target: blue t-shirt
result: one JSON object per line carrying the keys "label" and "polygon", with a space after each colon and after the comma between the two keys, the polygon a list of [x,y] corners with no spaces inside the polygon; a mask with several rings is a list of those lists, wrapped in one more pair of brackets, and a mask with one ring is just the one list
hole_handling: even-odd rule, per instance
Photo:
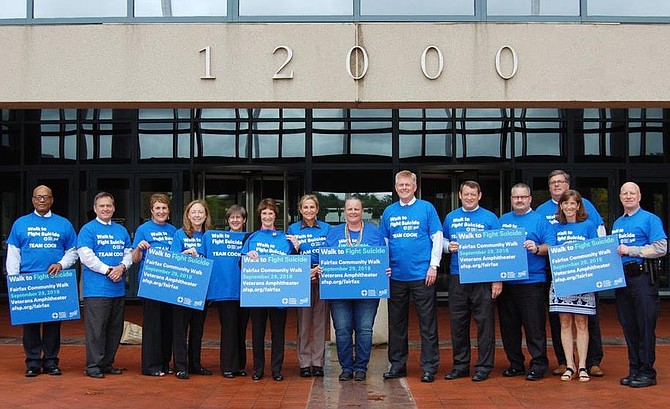
{"label": "blue t-shirt", "polygon": [[[380,229],[371,223],[364,223],[363,228],[363,236],[359,244],[360,231],[349,231],[349,235],[351,242],[361,246],[386,246],[386,242],[382,234]],[[348,243],[345,235],[346,223],[344,223],[339,225],[330,227],[325,246],[328,247],[347,247]]]}
{"label": "blue t-shirt", "polygon": [[[131,239],[125,227],[116,223],[104,224],[95,219],[82,226],[76,243],[78,248],[85,247],[90,248],[100,261],[110,266],[116,266],[122,263],[125,249],[131,249]],[[125,296],[125,284],[124,280],[115,283],[105,275],[92,270],[83,264],[83,297],[98,297],[111,298]]]}
{"label": "blue t-shirt", "polygon": [[582,241],[598,237],[597,230],[597,226],[592,221],[587,219],[582,222],[566,223],[556,223],[554,227],[556,234],[556,244],[559,245],[570,243],[578,241]]}
{"label": "blue t-shirt", "polygon": [[[619,243],[629,246],[642,246],[647,245],[659,240],[668,239],[664,231],[661,219],[657,216],[640,208],[639,210],[630,216],[621,216],[614,222],[613,227],[612,234],[618,237]],[[636,261],[642,263],[642,258],[626,256],[622,256],[622,262]]]}
{"label": "blue t-shirt", "polygon": [[400,201],[390,205],[383,212],[379,227],[383,237],[389,240],[389,249],[390,267],[392,271],[392,279],[398,281],[410,281],[425,280],[427,271],[430,266],[432,248],[433,244],[430,236],[440,231],[441,227],[439,217],[433,205],[426,201],[417,198],[411,205],[400,206]]}
{"label": "blue t-shirt", "polygon": [[50,217],[42,217],[33,212],[16,220],[7,239],[7,243],[17,247],[21,251],[20,273],[43,273],[47,271],[49,266],[60,261],[63,257],[66,251],[76,247],[76,233],[71,223],[66,219],[52,213]]}
{"label": "blue t-shirt", "polygon": [[213,260],[213,266],[206,298],[209,301],[240,300],[240,283],[241,279],[240,268],[240,262],[241,250],[246,232],[240,232],[223,231],[215,230],[210,230],[205,233],[203,239],[203,253],[206,258]]}
{"label": "blue t-shirt", "polygon": [[[555,245],[555,231],[544,216],[532,210],[524,215],[518,215],[513,212],[507,213],[500,217],[499,221],[502,229],[524,229],[526,233],[526,239],[531,240],[537,244],[538,246],[542,244]],[[533,283],[546,282],[547,278],[546,274],[547,262],[547,257],[536,255],[527,250],[527,257],[529,276],[528,280],[507,280],[505,284],[529,284]]]}
{"label": "blue t-shirt", "polygon": [[293,247],[292,243],[290,242],[283,231],[263,229],[264,230],[259,230],[251,234],[242,247],[241,254],[245,255],[250,251],[254,250],[260,254],[287,255],[292,253]]}
{"label": "blue t-shirt", "polygon": [[[133,242],[133,248],[137,247],[139,243],[143,240],[147,241],[151,247],[170,249],[171,247],[173,238],[176,232],[176,228],[172,225],[168,223],[160,224],[155,223],[153,220],[148,220],[137,228]],[[144,261],[146,254],[146,250],[142,250],[143,256],[139,266],[139,273],[138,282],[141,282]]]}
{"label": "blue t-shirt", "polygon": [[[556,216],[558,209],[558,202],[556,202],[552,199],[550,199],[538,207],[536,211],[547,219],[551,225],[555,225],[559,222],[556,220]],[[582,201],[584,205],[584,209],[587,214],[587,219],[597,226],[596,227],[604,224],[603,220],[594,205],[588,200],[582,197]]]}
{"label": "blue t-shirt", "polygon": [[[446,240],[458,242],[457,233],[500,229],[500,223],[495,214],[481,207],[471,211],[466,211],[461,207],[446,215],[443,225],[443,235]],[[451,257],[450,268],[450,274],[455,275],[459,275],[458,258],[459,253],[457,252]]]}
{"label": "blue t-shirt", "polygon": [[315,265],[319,263],[319,253],[318,248],[324,246],[330,227],[330,225],[322,221],[318,221],[312,226],[303,226],[301,221],[289,225],[286,234],[295,236],[298,240],[300,244],[300,254],[309,255],[311,256],[311,264]]}
{"label": "blue t-shirt", "polygon": [[170,247],[170,251],[180,253],[187,249],[195,248],[197,252],[201,257],[204,254],[202,250],[203,244],[202,239],[203,241],[204,232],[198,231],[193,232],[193,236],[189,237],[185,232],[183,228],[179,228],[173,237],[171,246]]}

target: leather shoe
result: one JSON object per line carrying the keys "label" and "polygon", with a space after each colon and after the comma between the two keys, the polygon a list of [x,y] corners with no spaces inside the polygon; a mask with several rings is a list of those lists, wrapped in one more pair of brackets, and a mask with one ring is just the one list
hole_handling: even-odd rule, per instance
{"label": "leather shoe", "polygon": [[635,378],[635,375],[627,375],[629,376],[620,379],[620,385],[625,386],[630,386],[631,381]]}
{"label": "leather shoe", "polygon": [[543,378],[543,374],[540,372],[533,370],[532,370],[526,375],[525,379],[529,381],[537,381]]}
{"label": "leather shoe", "polygon": [[261,371],[257,371],[252,375],[252,379],[255,380],[259,380],[263,378],[264,374],[262,370]]}
{"label": "leather shoe", "polygon": [[638,375],[633,378],[630,382],[630,387],[637,388],[652,386],[657,384],[657,382],[656,378],[652,378],[647,376],[642,375]]}
{"label": "leather shoe", "polygon": [[39,369],[27,369],[25,372],[25,376],[28,377],[36,377],[39,375],[40,371]]}
{"label": "leather shoe", "polygon": [[312,375],[312,373],[310,367],[304,367],[300,368],[299,376],[301,377],[311,377]]}
{"label": "leather shoe", "polygon": [[282,374],[280,373],[273,373],[273,375],[272,376],[275,381],[283,381],[284,378]]}
{"label": "leather shoe", "polygon": [[177,371],[175,375],[178,379],[180,379],[185,380],[190,378],[189,375],[190,374],[186,371]]}
{"label": "leather shoe", "polygon": [[92,378],[101,379],[105,377],[105,375],[100,371],[92,371],[86,373],[87,376]]}
{"label": "leather shoe", "polygon": [[460,378],[469,376],[469,372],[467,371],[463,372],[456,369],[453,369],[452,371],[447,374],[443,377],[447,380],[452,380]]}
{"label": "leather shoe", "polygon": [[152,372],[143,372],[143,375],[150,376],[158,377],[162,377],[165,376],[165,372],[161,371],[154,371]]}
{"label": "leather shoe", "polygon": [[234,378],[235,376],[235,375],[233,371],[225,371],[221,373],[224,378]]}
{"label": "leather shoe", "polygon": [[523,369],[519,369],[511,367],[510,367],[504,371],[503,374],[504,377],[513,377],[523,375],[526,373]]}
{"label": "leather shoe", "polygon": [[591,375],[589,376],[598,377],[603,377],[604,375],[604,373],[601,368],[598,365],[594,365],[589,368],[588,373]]}
{"label": "leather shoe", "polygon": [[421,382],[429,383],[434,382],[435,376],[433,373],[427,371],[425,372],[424,372],[421,378]]}
{"label": "leather shoe", "polygon": [[488,379],[489,374],[483,371],[476,371],[472,379],[473,382],[479,382],[484,381],[487,379]]}
{"label": "leather shoe", "polygon": [[122,370],[123,369],[112,367],[107,367],[102,370],[102,373],[105,374],[120,375],[123,373]]}
{"label": "leather shoe", "polygon": [[364,371],[355,371],[354,376],[354,380],[357,381],[365,381],[366,379],[366,372]]}
{"label": "leather shoe", "polygon": [[556,376],[560,376],[564,374],[564,373],[567,369],[567,365],[565,364],[559,364],[559,366],[552,371],[552,375]]}
{"label": "leather shoe", "polygon": [[353,379],[353,375],[351,372],[347,371],[342,371],[338,378],[338,380],[343,382],[346,381]]}
{"label": "leather shoe", "polygon": [[233,371],[234,375],[236,376],[240,376],[244,377],[248,375],[247,374],[246,370],[242,369],[242,370]]}
{"label": "leather shoe", "polygon": [[386,379],[394,379],[404,377],[407,375],[406,370],[397,370],[391,369],[383,374],[383,378]]}
{"label": "leather shoe", "polygon": [[313,366],[312,369],[312,376],[317,377],[322,377],[324,376],[324,372],[323,367],[319,366]]}
{"label": "leather shoe", "polygon": [[198,368],[194,368],[190,370],[189,369],[189,373],[197,375],[200,375],[211,376],[213,373],[207,369],[202,367]]}
{"label": "leather shoe", "polygon": [[50,367],[44,368],[44,373],[51,375],[58,376],[62,374],[62,371],[56,366],[52,366]]}

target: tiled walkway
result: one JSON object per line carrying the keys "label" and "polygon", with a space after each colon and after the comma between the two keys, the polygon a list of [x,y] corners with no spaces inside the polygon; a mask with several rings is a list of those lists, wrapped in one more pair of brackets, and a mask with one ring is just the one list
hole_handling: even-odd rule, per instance
{"label": "tiled walkway", "polygon": [[[448,342],[449,336],[447,306],[440,307],[441,365],[437,380],[431,384],[421,383],[415,323],[411,323],[411,349],[407,379],[384,381],[380,375],[387,369],[386,349],[381,347],[374,349],[367,382],[337,382],[339,368],[333,346],[329,347],[325,378],[299,378],[295,351],[295,317],[290,314],[287,336],[288,340],[283,382],[275,382],[269,376],[258,382],[247,378],[226,379],[220,376],[193,376],[187,382],[170,376],[159,379],[139,375],[140,346],[123,345],[119,350],[116,365],[128,369],[122,376],[108,376],[100,381],[83,376],[84,351],[82,322],[71,321],[64,324],[61,364],[64,374],[59,377],[41,375],[36,378],[24,378],[23,353],[20,343],[20,327],[10,327],[6,305],[0,306],[0,407],[15,408],[153,408],[157,407],[186,408],[449,408],[457,407],[498,408],[528,407],[533,408],[553,407],[576,408],[668,408],[670,402],[670,302],[664,301],[657,331],[658,336],[657,363],[659,386],[637,389],[619,386],[618,379],[627,373],[626,347],[622,345],[621,330],[614,316],[613,303],[602,303],[601,318],[604,341],[606,345],[603,366],[607,376],[593,379],[589,383],[565,382],[550,376],[538,382],[529,382],[521,378],[505,378],[500,375],[507,365],[503,350],[497,348],[495,369],[491,379],[477,384],[466,378],[447,382],[442,376],[450,369],[451,353]],[[218,323],[215,310],[211,310],[207,322],[203,363],[218,374]],[[127,312],[127,319],[141,323],[140,308],[132,305]]]}

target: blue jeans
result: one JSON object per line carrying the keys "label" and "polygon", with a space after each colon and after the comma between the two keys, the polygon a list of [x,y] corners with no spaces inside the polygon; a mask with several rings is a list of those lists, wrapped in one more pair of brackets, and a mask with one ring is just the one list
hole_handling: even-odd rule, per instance
{"label": "blue jeans", "polygon": [[[338,359],[343,371],[349,372],[362,371],[366,373],[372,346],[372,330],[380,299],[353,299],[349,300],[330,300],[331,313],[335,330]],[[354,343],[353,334],[355,330],[355,355],[354,352]]]}

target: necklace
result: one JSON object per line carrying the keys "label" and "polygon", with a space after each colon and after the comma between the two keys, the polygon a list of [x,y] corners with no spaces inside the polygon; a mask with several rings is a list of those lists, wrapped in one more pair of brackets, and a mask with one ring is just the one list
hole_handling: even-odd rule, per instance
{"label": "necklace", "polygon": [[355,247],[359,245],[362,241],[364,226],[364,224],[361,220],[361,226],[359,236],[354,242],[352,242],[349,231],[349,226],[347,223],[345,226],[345,237],[347,241],[348,246],[351,247]]}

